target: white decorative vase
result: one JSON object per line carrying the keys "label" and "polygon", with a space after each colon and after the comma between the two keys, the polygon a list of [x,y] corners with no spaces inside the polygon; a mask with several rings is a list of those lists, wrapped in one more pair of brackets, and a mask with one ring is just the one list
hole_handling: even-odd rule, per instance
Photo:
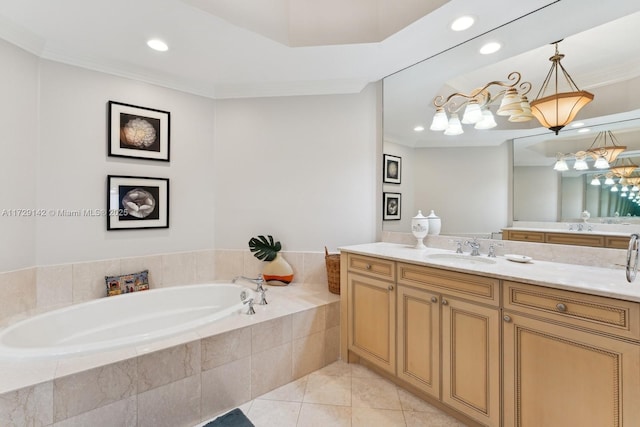
{"label": "white decorative vase", "polygon": [[434,210],[432,210],[427,218],[429,223],[429,227],[428,234],[431,235],[439,235],[441,230],[441,220],[434,212]]}
{"label": "white decorative vase", "polygon": [[275,286],[286,286],[292,282],[294,277],[293,270],[289,263],[284,258],[280,253],[276,253],[276,258],[266,264],[263,269],[263,277],[267,284]]}
{"label": "white decorative vase", "polygon": [[412,232],[414,236],[417,240],[416,249],[422,249],[426,248],[423,242],[424,237],[428,234],[429,226],[428,218],[423,216],[421,211],[419,210],[417,215],[412,218],[411,225]]}
{"label": "white decorative vase", "polygon": [[581,213],[581,219],[586,223],[590,218],[590,213],[586,210]]}

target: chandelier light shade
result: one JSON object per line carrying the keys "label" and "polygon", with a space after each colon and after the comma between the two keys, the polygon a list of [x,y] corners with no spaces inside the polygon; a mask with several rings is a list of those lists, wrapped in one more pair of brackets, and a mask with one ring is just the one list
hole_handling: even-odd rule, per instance
{"label": "chandelier light shade", "polygon": [[[501,102],[496,114],[503,116],[509,116],[509,120],[519,122],[533,119],[530,106],[526,95],[531,89],[531,83],[527,82],[520,83],[521,75],[517,72],[511,72],[507,77],[509,81],[505,82],[499,81],[492,81],[468,94],[457,92],[446,97],[439,95],[434,98],[433,103],[436,108],[436,112],[433,118],[430,130],[437,131],[444,131],[444,135],[461,135],[464,131],[461,124],[473,124],[475,129],[481,130],[494,128],[498,125],[488,106],[502,98]],[[495,86],[504,88],[493,94],[489,91]],[[463,108],[462,120],[458,119],[458,114]],[[447,111],[451,117],[447,118]]]}
{"label": "chandelier light shade", "polygon": [[617,144],[617,141],[611,131],[604,131],[599,132],[591,146],[586,150],[589,155],[595,159],[595,167],[599,169],[608,169],[610,164],[614,162],[622,152],[623,152],[628,148]]}
{"label": "chandelier light shade", "polygon": [[628,159],[619,159],[614,166],[611,167],[610,170],[613,174],[625,180],[621,183],[627,183],[626,178],[631,176],[634,171],[639,167],[634,164]]}
{"label": "chandelier light shade", "polygon": [[[552,63],[551,69],[547,75],[535,100],[530,102],[531,112],[542,125],[558,134],[561,129],[573,120],[580,110],[586,105],[593,100],[594,96],[592,93],[580,90],[566,70],[562,65],[561,61],[564,55],[559,53],[558,48],[558,42],[555,43],[555,55],[549,58]],[[559,85],[559,73],[561,72],[570,90],[561,92]],[[553,93],[545,95],[548,89],[552,89]]]}

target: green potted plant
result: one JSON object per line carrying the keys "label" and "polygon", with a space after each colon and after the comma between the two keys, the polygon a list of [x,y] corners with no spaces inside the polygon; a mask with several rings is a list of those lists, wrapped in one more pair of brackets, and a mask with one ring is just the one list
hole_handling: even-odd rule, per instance
{"label": "green potted plant", "polygon": [[285,286],[291,283],[294,277],[292,268],[280,253],[282,246],[280,242],[275,240],[271,235],[260,235],[256,237],[252,237],[249,241],[249,248],[256,258],[267,263],[264,267],[262,272],[264,279],[268,284],[276,286]]}

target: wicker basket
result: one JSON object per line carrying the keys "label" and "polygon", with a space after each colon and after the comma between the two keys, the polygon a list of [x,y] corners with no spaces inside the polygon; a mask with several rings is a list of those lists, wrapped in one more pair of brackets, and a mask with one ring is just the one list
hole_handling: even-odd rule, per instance
{"label": "wicker basket", "polygon": [[330,292],[336,294],[340,294],[340,254],[329,254],[327,249],[325,246],[325,259],[327,272],[328,286]]}

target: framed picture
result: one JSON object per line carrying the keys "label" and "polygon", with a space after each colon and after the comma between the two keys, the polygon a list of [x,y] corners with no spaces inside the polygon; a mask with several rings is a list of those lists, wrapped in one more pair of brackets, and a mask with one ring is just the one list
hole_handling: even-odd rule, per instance
{"label": "framed picture", "polygon": [[110,101],[109,100],[108,127],[108,155],[115,157],[124,157],[163,161],[170,161],[170,112]]}
{"label": "framed picture", "polygon": [[384,154],[383,165],[383,182],[386,183],[401,184],[401,157],[391,155],[387,154]]}
{"label": "framed picture", "polygon": [[383,220],[401,220],[401,193],[397,193],[383,192]]}
{"label": "framed picture", "polygon": [[107,230],[141,229],[154,228],[169,228],[169,179],[163,178],[158,178],[109,175],[107,181]]}

